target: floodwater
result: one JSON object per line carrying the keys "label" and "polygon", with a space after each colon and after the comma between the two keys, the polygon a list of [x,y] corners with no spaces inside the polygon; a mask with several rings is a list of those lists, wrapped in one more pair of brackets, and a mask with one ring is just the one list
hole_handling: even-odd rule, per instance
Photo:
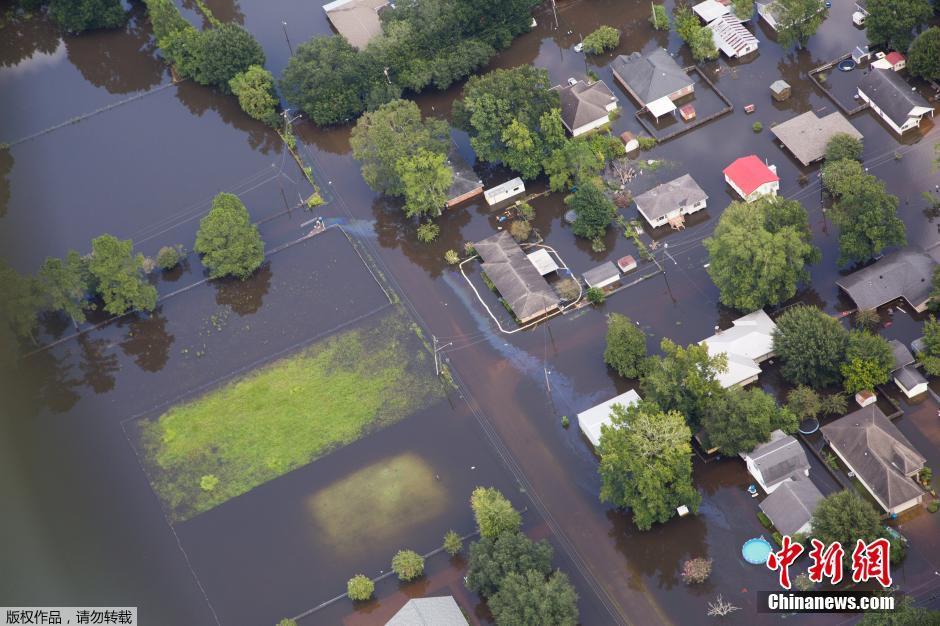
{"label": "floodwater", "polygon": [[[397,207],[367,189],[349,152],[349,128],[321,129],[299,122],[301,146],[331,200],[321,213],[358,239],[428,333],[435,334],[460,388],[444,402],[174,528],[167,524],[120,424],[275,357],[336,326],[319,318],[324,299],[358,297],[362,265],[329,266],[314,238],[273,256],[265,269],[245,284],[207,284],[165,300],[153,316],[131,316],[29,358],[15,376],[4,377],[0,478],[6,503],[0,526],[9,560],[21,565],[0,578],[0,600],[8,603],[139,604],[153,623],[253,624],[299,613],[337,595],[356,570],[376,576],[399,546],[433,550],[446,529],[472,530],[466,496],[477,482],[497,485],[524,509],[527,529],[554,542],[557,565],[569,572],[579,592],[583,623],[696,623],[718,593],[743,609],[729,617],[731,623],[772,623],[777,619],[754,613],[755,591],[775,586],[773,573],[741,562],[739,545],[762,531],[745,490],[749,477],[737,460],[695,464],[696,484],[704,496],[700,514],[638,533],[628,516],[598,502],[597,460],[575,425],[574,414],[629,387],[603,365],[604,312],[621,312],[640,322],[654,351],[663,336],[682,343],[700,340],[735,317],[719,305],[701,244],[733,197],[720,171],[736,157],[753,153],[777,165],[783,194],[805,204],[824,260],[812,269],[813,287],[798,296],[833,312],[851,307],[836,291],[837,232],[823,212],[816,167],[803,168],[774,142],[769,126],[808,109],[825,115],[836,106],[812,85],[807,72],[861,43],[865,35],[851,24],[852,3],[838,2],[806,51],[784,53],[762,24],[751,25],[761,44],[758,55],[744,62],[708,62],[702,68],[735,106],[734,112],[644,154],[666,164],[631,183],[638,192],[688,171],[709,195],[709,208],[681,231],[654,231],[664,274],[620,292],[601,307],[563,316],[528,332],[500,335],[457,272],[443,265],[443,252],[496,232],[496,212],[472,202],[442,216],[440,240],[420,245]],[[32,272],[46,256],[87,249],[91,238],[103,232],[133,238],[144,254],[178,242],[188,247],[214,193],[225,190],[241,194],[270,248],[303,235],[310,213],[288,209],[310,192],[273,133],[243,115],[232,100],[190,83],[171,85],[137,9],[126,31],[61,38],[46,24],[31,21],[0,40],[0,141],[15,144],[0,154],[0,246],[16,269]],[[592,69],[613,88],[624,110],[612,130],[639,132],[634,103],[612,81],[608,64],[613,55],[662,46],[692,62],[674,34],[652,32],[643,2],[559,1],[557,31],[550,2],[535,10],[539,26],[493,60],[493,68],[530,63],[547,69],[555,83]],[[315,535],[306,501],[372,463],[402,455],[416,455],[441,478],[447,503],[440,514],[354,556]],[[865,135],[865,165],[899,196],[910,242],[925,245],[940,238],[920,192],[940,182],[929,166],[936,126],[900,141],[869,112],[862,112],[851,121]],[[205,0],[219,18],[243,23],[261,42],[275,74],[286,65],[290,47],[330,29],[319,6],[294,0],[272,4],[256,0]],[[377,588],[378,600],[358,611],[344,599],[312,614],[303,623],[381,623],[408,597],[448,589],[484,622],[488,615],[460,584],[461,566],[439,555],[430,559],[428,581],[408,586],[385,580]],[[555,194],[534,200],[538,231],[578,275],[598,263],[637,253],[633,243],[612,227],[599,254],[572,235],[562,221],[563,201]],[[925,598],[936,589],[928,554],[936,551],[936,515],[901,522],[916,548],[897,575]],[[898,422],[923,452],[936,461],[935,396]],[[580,37],[603,23],[623,29],[622,45],[612,53],[589,59],[570,50]],[[696,556],[714,558],[713,576],[703,587],[688,588],[677,578],[682,559]],[[202,267],[192,255],[187,268],[158,280],[163,294],[199,281]],[[447,116],[460,85],[417,98],[425,113]],[[884,335],[908,341],[919,334],[919,323],[897,310]],[[779,77],[792,84],[793,98],[774,104],[767,87]],[[70,330],[59,320],[46,320],[43,341],[65,336]],[[16,141],[110,105],[118,106],[21,143]],[[500,168],[476,164],[487,184],[506,179]],[[453,131],[460,152],[472,159],[466,135]],[[200,22],[194,3],[181,0],[186,18]],[[815,623],[836,623],[832,616],[815,616]],[[561,415],[571,416],[572,428],[561,428]]]}

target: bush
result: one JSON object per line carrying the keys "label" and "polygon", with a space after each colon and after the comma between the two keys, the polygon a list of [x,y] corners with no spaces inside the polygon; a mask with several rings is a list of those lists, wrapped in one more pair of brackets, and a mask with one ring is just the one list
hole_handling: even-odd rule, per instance
{"label": "bush", "polygon": [[758,133],[762,131],[763,126],[761,122],[757,121],[752,126],[752,128],[753,132]]}
{"label": "bush", "polygon": [[297,622],[295,620],[288,618],[284,618],[279,621],[276,625],[277,626],[297,626]]}
{"label": "bush", "polygon": [[413,550],[401,550],[393,557],[391,565],[393,571],[401,581],[410,581],[421,576],[424,570],[424,558]]}
{"label": "bush", "polygon": [[830,162],[845,159],[860,161],[863,149],[863,145],[861,140],[847,133],[836,133],[831,137],[826,146],[825,155],[825,161]]}
{"label": "bush", "polygon": [[620,32],[615,28],[606,25],[600,27],[583,39],[584,52],[596,55],[615,48],[619,45],[620,39]]}
{"label": "bush", "polygon": [[350,599],[354,601],[365,601],[372,597],[374,590],[374,582],[363,574],[358,574],[347,581],[347,594]]}
{"label": "bush", "polygon": [[530,223],[524,220],[514,220],[510,226],[510,233],[517,242],[525,242],[529,237],[532,230]]}
{"label": "bush", "polygon": [[476,251],[473,242],[467,241],[464,245],[464,252],[469,256],[475,255]]}
{"label": "bush", "polygon": [[512,506],[509,500],[499,491],[495,488],[476,487],[471,495],[471,505],[480,535],[484,538],[493,538],[505,533],[518,531],[521,524],[521,516]]}
{"label": "bush", "polygon": [[529,204],[525,202],[520,202],[516,208],[522,218],[528,221],[534,219],[535,215],[535,211],[533,207]]}
{"label": "bush", "polygon": [[460,552],[462,548],[462,540],[458,533],[453,530],[449,530],[444,536],[443,541],[443,548],[445,552],[451,556],[454,556]]}
{"label": "bush", "polygon": [[555,290],[563,300],[574,300],[580,294],[581,290],[576,280],[569,277],[558,281],[554,285]]}
{"label": "bush", "polygon": [[219,482],[219,478],[213,474],[203,475],[200,479],[200,487],[203,491],[208,492],[212,491],[218,486]]}
{"label": "bush", "polygon": [[436,224],[432,222],[422,222],[417,229],[417,236],[418,240],[424,243],[430,243],[438,238],[440,231],[440,227]]}
{"label": "bush", "polygon": [[167,271],[177,267],[183,258],[182,251],[182,246],[178,245],[176,246],[165,246],[160,248],[155,260],[157,266],[162,270]]}
{"label": "bush", "polygon": [[650,137],[642,136],[637,138],[640,150],[645,151],[651,150],[656,146],[657,142],[656,138]]}
{"label": "bush", "polygon": [[682,566],[681,576],[683,581],[687,584],[699,584],[705,582],[709,577],[712,566],[712,560],[704,558],[694,558],[685,561]]}
{"label": "bush", "polygon": [[253,65],[246,70],[235,75],[229,82],[229,88],[238,99],[240,106],[244,112],[254,119],[261,121],[270,126],[275,127],[279,125],[279,117],[276,110],[278,102],[274,94],[274,79],[272,74],[261,66]]}
{"label": "bush", "polygon": [[937,512],[940,507],[940,503],[936,500],[932,500],[927,506],[927,508],[928,512],[932,513],[932,514]]}
{"label": "bush", "polygon": [[561,423],[563,427],[567,429],[570,425],[570,421],[567,415],[563,415],[561,419]]}
{"label": "bush", "polygon": [[769,530],[774,526],[768,516],[761,511],[757,511],[757,516],[762,526]]}
{"label": "bush", "polygon": [[649,20],[656,30],[667,31],[670,27],[667,11],[663,5],[654,5]]}
{"label": "bush", "polygon": [[595,287],[590,287],[586,292],[586,296],[589,302],[595,305],[602,304],[605,300],[605,295],[603,290],[599,288]]}
{"label": "bush", "polygon": [[454,249],[450,249],[445,252],[444,257],[445,262],[451,265],[459,264],[460,260],[458,253]]}

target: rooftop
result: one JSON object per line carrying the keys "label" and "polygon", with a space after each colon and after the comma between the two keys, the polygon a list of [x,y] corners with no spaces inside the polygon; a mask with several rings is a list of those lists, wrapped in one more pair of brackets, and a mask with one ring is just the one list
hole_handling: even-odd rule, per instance
{"label": "rooftop", "polygon": [[557,306],[560,301],[558,297],[508,232],[504,230],[474,244],[475,249],[483,261],[482,268],[518,318],[523,321],[539,315]]}
{"label": "rooftop", "polygon": [[772,353],[773,347],[773,336],[776,326],[763,310],[759,310],[733,321],[732,327],[705,339],[700,342],[705,344],[710,354],[714,355],[723,353],[727,355],[728,366],[726,371],[718,374],[717,378],[722,387],[729,388],[761,374],[759,362]]}
{"label": "rooftop", "polygon": [[769,487],[789,479],[799,479],[809,467],[809,462],[803,448],[797,439],[776,429],[771,435],[771,440],[758,446],[751,452],[741,455],[750,459],[760,472],[764,484]]}
{"label": "rooftop", "polygon": [[705,22],[710,22],[730,12],[730,8],[716,0],[706,0],[697,4],[692,7],[693,11]]}
{"label": "rooftop", "polygon": [[926,378],[921,373],[912,363],[894,371],[893,375],[897,380],[906,390],[913,390],[916,386],[927,382]]}
{"label": "rooftop", "polygon": [[929,103],[918,93],[894,70],[873,68],[859,80],[858,88],[880,108],[888,118],[898,126],[902,126],[913,112],[918,108],[932,109]]}
{"label": "rooftop", "polygon": [[766,183],[779,181],[777,174],[755,155],[749,155],[737,159],[724,169],[723,173],[747,196]]}
{"label": "rooftop", "polygon": [[907,347],[901,341],[894,339],[888,342],[891,348],[894,357],[895,363],[893,371],[915,363],[915,359]]}
{"label": "rooftop", "polygon": [[796,157],[799,161],[806,165],[824,158],[826,146],[833,135],[840,133],[846,133],[858,139],[862,139],[862,135],[842,114],[837,111],[821,118],[817,117],[814,111],[808,111],[773,127],[771,131]]}
{"label": "rooftop", "polygon": [[613,405],[618,404],[626,408],[638,403],[641,399],[635,390],[630,390],[626,392],[588,409],[578,414],[578,425],[584,434],[595,447],[599,446],[602,425],[609,425],[611,421],[610,417]]}
{"label": "rooftop", "polygon": [[707,199],[707,195],[688,173],[675,179],[657,186],[650,190],[636,196],[634,200],[638,208],[649,221],[654,221],[671,212]]}
{"label": "rooftop", "polygon": [[448,163],[452,169],[453,175],[452,183],[447,195],[449,200],[457,198],[476,190],[482,190],[484,184],[473,169],[464,160],[456,149],[452,149],[448,157]]}
{"label": "rooftop", "polygon": [[409,600],[384,626],[468,626],[468,622],[461,611],[453,596],[442,596],[440,597],[416,598]]}
{"label": "rooftop", "polygon": [[889,254],[869,266],[836,281],[837,285],[849,295],[859,309],[873,309],[898,298],[904,298],[912,307],[919,308],[929,299],[932,274],[937,262],[920,248],[912,246]]}
{"label": "rooftop", "polygon": [[782,535],[793,535],[809,522],[819,503],[824,497],[811,480],[804,477],[796,480],[784,482],[761,502],[759,507],[767,516]]}
{"label": "rooftop", "polygon": [[693,84],[692,80],[666,50],[658,48],[648,55],[644,56],[637,52],[627,55],[620,55],[611,64],[613,73],[630,88],[643,105],[667,96]]}
{"label": "rooftop", "polygon": [[603,81],[597,81],[590,83],[580,80],[573,84],[555,87],[559,94],[562,119],[569,132],[596,121],[609,115],[607,107],[618,100]]}
{"label": "rooftop", "polygon": [[583,273],[583,277],[588,286],[593,286],[602,284],[615,278],[619,278],[620,272],[616,265],[612,262],[608,261]]}
{"label": "rooftop", "polygon": [[707,27],[712,31],[715,45],[726,55],[730,57],[735,57],[748,47],[756,48],[759,44],[757,39],[748,29],[744,27],[741,20],[731,14],[726,14],[710,22]]}
{"label": "rooftop", "polygon": [[333,26],[350,44],[359,49],[364,48],[372,38],[381,33],[381,23],[378,12],[390,4],[388,0],[336,0],[322,6]]}

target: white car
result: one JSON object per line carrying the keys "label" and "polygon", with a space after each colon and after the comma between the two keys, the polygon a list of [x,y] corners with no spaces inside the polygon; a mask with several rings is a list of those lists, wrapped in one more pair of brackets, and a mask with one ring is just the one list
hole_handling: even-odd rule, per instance
{"label": "white car", "polygon": [[575,44],[573,48],[574,52],[581,52],[583,49],[583,43],[579,42],[580,43]]}

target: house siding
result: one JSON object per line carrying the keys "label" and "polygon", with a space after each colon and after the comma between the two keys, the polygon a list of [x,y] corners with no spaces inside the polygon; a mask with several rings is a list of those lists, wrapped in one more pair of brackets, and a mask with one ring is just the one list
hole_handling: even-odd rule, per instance
{"label": "house siding", "polygon": [[583,125],[575,129],[569,129],[573,137],[576,137],[603,126],[609,122],[609,114],[604,116],[588,124]]}
{"label": "house siding", "polygon": [[900,135],[912,128],[919,126],[920,118],[913,118],[909,117],[905,123],[900,127],[893,121],[866,95],[860,87],[857,91],[861,99],[870,106],[871,109],[896,133]]}

